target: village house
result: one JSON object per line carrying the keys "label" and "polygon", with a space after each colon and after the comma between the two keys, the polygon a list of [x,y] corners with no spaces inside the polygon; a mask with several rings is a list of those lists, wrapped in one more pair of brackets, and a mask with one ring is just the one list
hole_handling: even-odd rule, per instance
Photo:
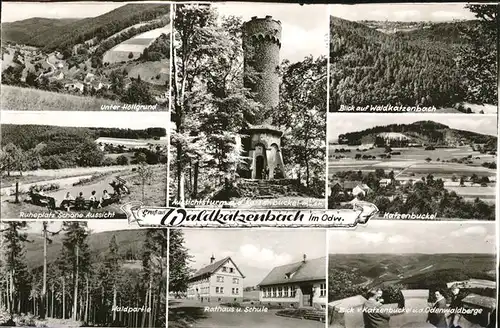
{"label": "village house", "polygon": [[64,86],[65,89],[69,91],[76,91],[83,92],[84,90],[84,84],[80,82],[74,82],[70,83],[66,83]]}
{"label": "village house", "polygon": [[365,196],[371,192],[371,188],[367,185],[363,183],[361,183],[354,187],[352,191],[352,195],[357,197],[358,196],[360,195]]}
{"label": "village house", "polygon": [[392,180],[387,178],[383,178],[385,179],[381,179],[379,182],[380,187],[385,187],[389,186],[392,182]]}
{"label": "village house", "polygon": [[65,78],[63,77],[65,77],[63,72],[58,72],[60,73],[54,74],[53,78],[57,80],[61,80]]}
{"label": "village house", "polygon": [[331,185],[331,189],[333,193],[339,193],[352,194],[353,189],[357,186],[363,183],[359,181],[342,181],[344,182],[338,181],[333,181]]}
{"label": "village house", "polygon": [[304,254],[302,261],[276,267],[267,275],[259,285],[260,290],[259,301],[265,304],[275,304],[283,306],[292,306],[297,308],[319,306],[323,308],[326,307],[327,300],[326,277],[326,257],[308,260]]}
{"label": "village house", "polygon": [[210,260],[210,264],[200,269],[189,279],[187,295],[188,299],[197,300],[201,302],[241,302],[243,299],[243,279],[246,278],[230,257],[224,258],[216,262],[213,254]]}

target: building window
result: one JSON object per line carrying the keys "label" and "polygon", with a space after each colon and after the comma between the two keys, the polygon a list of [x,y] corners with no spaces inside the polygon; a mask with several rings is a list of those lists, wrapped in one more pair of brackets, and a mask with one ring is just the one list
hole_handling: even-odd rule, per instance
{"label": "building window", "polygon": [[236,294],[239,294],[239,288],[236,288]]}
{"label": "building window", "polygon": [[237,278],[233,278],[233,284],[238,284],[239,283],[239,279]]}
{"label": "building window", "polygon": [[234,268],[229,268],[229,272],[232,273],[234,272]]}
{"label": "building window", "polygon": [[235,294],[235,288],[232,288],[232,294]]}
{"label": "building window", "polygon": [[224,291],[223,287],[220,287],[220,293],[224,293]]}
{"label": "building window", "polygon": [[276,297],[277,293],[277,289],[278,288],[274,287],[272,289],[272,297]]}
{"label": "building window", "polygon": [[289,295],[289,287],[284,287],[283,297],[288,297]]}
{"label": "building window", "polygon": [[291,297],[294,298],[295,298],[296,294],[296,289],[293,287],[292,286],[291,293]]}
{"label": "building window", "polygon": [[224,277],[222,276],[217,276],[217,282],[224,282]]}
{"label": "building window", "polygon": [[278,287],[278,295],[276,296],[281,297],[282,297],[282,287]]}
{"label": "building window", "polygon": [[219,293],[219,287],[216,287],[216,293]]}
{"label": "building window", "polygon": [[320,284],[320,297],[325,297],[326,295],[326,284]]}
{"label": "building window", "polygon": [[222,272],[227,272],[227,268],[225,266],[222,268]]}

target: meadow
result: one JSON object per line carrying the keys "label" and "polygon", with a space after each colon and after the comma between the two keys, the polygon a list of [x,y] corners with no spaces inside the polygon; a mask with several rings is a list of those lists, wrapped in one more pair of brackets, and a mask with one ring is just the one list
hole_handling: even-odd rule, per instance
{"label": "meadow", "polygon": [[[392,152],[401,153],[397,155],[392,154],[390,159],[382,158],[378,155],[384,154],[384,148],[375,148],[364,151],[359,151],[355,149],[359,146],[330,145],[329,150],[329,174],[332,175],[337,172],[351,170],[360,170],[366,172],[374,171],[377,169],[392,170],[402,178],[419,178],[428,174],[432,174],[444,178],[450,178],[455,175],[456,176],[475,174],[479,176],[483,176],[492,177],[496,176],[496,170],[487,168],[480,166],[485,162],[496,162],[496,156],[489,154],[482,154],[478,151],[474,151],[468,146],[449,148],[438,148],[434,150],[426,150],[423,148],[393,148]],[[376,159],[355,159],[356,154],[371,156],[376,156]],[[342,149],[340,148],[352,150],[349,152],[335,152],[335,149]],[[468,157],[467,164],[455,162]],[[334,158],[338,156],[343,158]]]}
{"label": "meadow", "polygon": [[89,96],[80,96],[28,88],[6,85],[1,84],[1,110],[6,110],[27,111],[31,110],[44,111],[100,111],[102,105],[111,105],[116,103],[109,99],[97,98]]}
{"label": "meadow", "polygon": [[[112,64],[113,63],[125,62],[137,59],[150,44],[162,34],[167,34],[171,31],[169,27],[161,27],[138,35],[119,44],[107,51],[103,56],[103,62]],[[133,56],[130,59],[130,54]]]}

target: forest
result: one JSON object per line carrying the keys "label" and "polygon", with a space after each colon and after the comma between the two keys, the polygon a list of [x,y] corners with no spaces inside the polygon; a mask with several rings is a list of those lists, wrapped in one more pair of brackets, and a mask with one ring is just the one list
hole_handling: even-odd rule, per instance
{"label": "forest", "polygon": [[330,60],[331,64],[330,77],[330,111],[338,111],[341,105],[365,106],[376,105],[435,106],[439,108],[454,108],[459,111],[468,112],[463,103],[484,104],[497,104],[496,5],[468,5],[467,8],[475,14],[477,20],[446,23],[436,23],[426,28],[415,23],[416,28],[390,34],[378,31],[374,28],[393,29],[397,22],[354,22],[331,16],[330,25]]}
{"label": "forest", "polygon": [[237,141],[244,137],[241,131],[255,122],[256,116],[269,115],[272,124],[285,132],[281,145],[285,168],[292,176],[296,176],[299,183],[309,189],[324,190],[325,162],[327,74],[326,69],[327,58],[309,56],[294,64],[285,60],[279,68],[281,76],[280,104],[278,109],[266,114],[260,104],[253,99],[253,94],[244,85],[242,37],[241,27],[243,22],[240,17],[219,17],[215,9],[209,6],[180,5],[175,12],[174,28],[177,47],[173,51],[172,116],[175,127],[171,139],[173,161],[171,171],[173,184],[170,190],[175,190],[177,199],[184,197],[198,198],[202,192],[206,196],[225,184],[232,185],[247,168],[242,145]]}
{"label": "forest", "polygon": [[[146,21],[152,20],[162,16],[168,16],[170,12],[170,4],[139,4],[127,4],[100,16],[81,19],[79,20],[51,20],[40,18],[32,18],[27,20],[9,23],[2,23],[2,41],[9,41],[43,48],[45,52],[51,52],[57,50],[64,54],[71,54],[74,46],[90,40],[101,41],[130,26]],[[43,24],[39,24],[40,20]]]}
{"label": "forest", "polygon": [[361,145],[363,137],[385,132],[393,132],[402,133],[426,144],[439,145],[446,145],[450,143],[451,134],[457,142],[461,140],[471,144],[486,144],[487,151],[495,151],[497,147],[497,137],[463,130],[453,129],[443,124],[432,121],[420,121],[410,124],[394,124],[378,126],[360,131],[347,133],[339,135],[339,144],[356,145]]}
{"label": "forest", "polygon": [[[495,220],[495,205],[487,203],[478,198],[473,201],[468,201],[453,191],[448,191],[444,186],[444,181],[440,178],[435,179],[431,173],[419,181],[421,182],[409,183],[394,183],[385,187],[380,186],[380,179],[385,178],[394,181],[394,172],[387,173],[380,169],[376,171],[363,174],[361,171],[348,171],[336,174],[336,177],[350,181],[361,181],[369,186],[374,191],[370,193],[363,199],[374,204],[378,207],[380,215],[387,213],[399,213],[430,214],[437,213],[438,217],[447,218],[456,218],[470,220]],[[329,208],[338,208],[342,202],[348,202],[353,198],[332,189],[332,193],[328,200],[328,204]],[[480,178],[476,175],[472,175],[472,180],[476,183],[485,183],[489,182],[487,177]],[[464,181],[466,177],[461,177],[459,181]]]}
{"label": "forest", "polygon": [[[0,228],[2,246],[0,250],[0,326],[49,326],[56,323],[60,326],[131,327],[160,327],[166,324],[167,277],[170,263],[170,269],[175,279],[175,272],[182,272],[187,253],[182,251],[183,234],[178,230],[172,231],[168,234],[167,229],[121,230],[95,233],[88,228],[87,222],[74,221],[58,223],[50,222],[37,222],[36,231],[31,226],[35,223],[19,222],[3,222]],[[139,308],[144,307],[145,311],[126,312],[113,311],[113,307],[128,307]]]}
{"label": "forest", "polygon": [[[126,138],[133,139],[158,139],[166,135],[166,130],[162,128],[152,128],[141,130],[110,128],[87,128],[26,125],[15,125],[3,124],[1,132],[0,167],[0,172],[9,175],[12,170],[21,172],[39,169],[57,169],[71,167],[84,167],[118,165],[129,164],[124,162],[122,158],[114,160],[105,157],[105,153],[108,149],[101,150],[95,140],[100,137]],[[149,164],[166,163],[166,154],[163,148],[150,149],[146,148],[140,149],[135,149],[131,164],[144,162]]]}

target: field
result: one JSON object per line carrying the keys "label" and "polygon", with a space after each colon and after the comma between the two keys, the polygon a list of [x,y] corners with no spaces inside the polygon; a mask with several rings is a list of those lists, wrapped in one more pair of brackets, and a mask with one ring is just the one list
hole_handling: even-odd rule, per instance
{"label": "field", "polygon": [[168,141],[163,139],[158,140],[150,139],[134,139],[120,138],[101,137],[95,140],[96,143],[120,145],[126,146],[132,148],[147,148],[149,144],[154,145],[166,145]]}
{"label": "field", "polygon": [[1,110],[6,110],[29,111],[29,110],[46,111],[100,111],[102,105],[106,105],[117,104],[111,100],[100,98],[96,98],[88,96],[79,96],[67,94],[52,92],[36,89],[24,88],[5,85],[1,85]]}
{"label": "field", "polygon": [[[383,159],[378,156],[385,153],[382,148],[375,148],[364,151],[356,151],[357,147],[340,145],[330,145],[329,150],[329,174],[331,175],[337,172],[349,170],[373,171],[377,169],[392,170],[396,173],[402,173],[401,177],[419,177],[430,173],[444,177],[459,176],[462,174],[469,175],[475,173],[480,176],[496,177],[496,170],[483,167],[480,165],[485,162],[496,162],[496,156],[473,151],[470,147],[440,148],[433,150],[425,150],[422,148],[393,148],[392,151],[402,153],[399,155],[391,155],[391,159]],[[370,156],[375,156],[378,158],[372,160],[364,159],[356,160],[354,158],[356,154],[360,154]],[[468,164],[462,164],[451,162],[453,160],[458,160],[471,156],[468,160]],[[335,152],[335,149],[351,149],[351,152]],[[334,156],[341,156],[344,158],[336,159]],[[432,160],[427,162],[427,157]]]}
{"label": "field", "polygon": [[[115,63],[131,61],[137,59],[150,44],[162,34],[166,34],[170,33],[170,27],[162,27],[138,35],[119,44],[114,47],[106,52],[103,57],[103,63]],[[129,58],[131,52],[133,56]]]}
{"label": "field", "polygon": [[164,86],[169,79],[170,75],[170,65],[169,60],[163,60],[154,62],[129,63],[131,65],[125,68],[127,70],[129,78],[137,78],[140,76],[142,80],[154,84]]}

